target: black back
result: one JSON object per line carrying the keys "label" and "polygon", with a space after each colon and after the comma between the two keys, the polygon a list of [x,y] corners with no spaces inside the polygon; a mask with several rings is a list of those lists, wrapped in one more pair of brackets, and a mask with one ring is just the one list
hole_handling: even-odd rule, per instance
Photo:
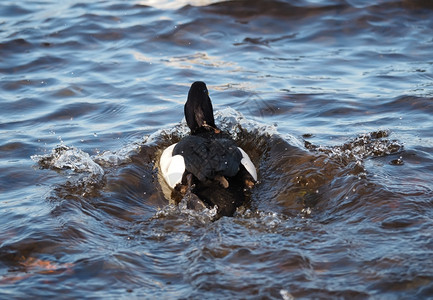
{"label": "black back", "polygon": [[218,175],[230,177],[235,176],[239,170],[240,163],[242,158],[242,154],[237,147],[234,141],[226,138],[207,138],[200,136],[192,135],[184,138],[176,145],[173,151],[173,155],[181,155],[184,157],[186,170],[194,175],[199,181],[212,180]]}

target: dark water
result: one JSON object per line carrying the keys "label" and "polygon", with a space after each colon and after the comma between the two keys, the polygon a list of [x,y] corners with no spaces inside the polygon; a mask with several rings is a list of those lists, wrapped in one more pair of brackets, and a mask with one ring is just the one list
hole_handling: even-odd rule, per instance
{"label": "dark water", "polygon": [[[5,1],[0,3],[0,298],[54,298],[219,299],[330,299],[420,299],[433,297],[433,6],[430,1],[306,1],[85,1]],[[233,217],[211,222],[212,211],[196,212],[169,203],[158,175],[158,159],[162,149],[189,133],[183,119],[183,106],[190,83],[199,79],[207,83],[213,100],[217,124],[228,131],[250,155],[258,170],[260,183],[253,189],[252,200]]]}

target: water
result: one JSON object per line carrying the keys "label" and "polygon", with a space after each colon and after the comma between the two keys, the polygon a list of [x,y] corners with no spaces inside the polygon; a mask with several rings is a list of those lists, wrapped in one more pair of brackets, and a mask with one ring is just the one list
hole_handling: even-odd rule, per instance
{"label": "water", "polygon": [[[0,298],[129,298],[199,299],[206,298],[291,299],[329,298],[418,299],[433,297],[433,184],[433,51],[433,5],[426,1],[379,0],[374,2],[352,0],[306,1],[76,1],[5,1],[0,4],[0,220]],[[251,202],[238,210],[234,217],[211,222],[213,211],[191,211],[168,200],[158,172],[158,159],[162,149],[189,133],[183,120],[183,107],[190,84],[198,79],[207,82],[216,112],[216,123],[228,131],[249,154],[258,169],[260,183],[253,189]]]}

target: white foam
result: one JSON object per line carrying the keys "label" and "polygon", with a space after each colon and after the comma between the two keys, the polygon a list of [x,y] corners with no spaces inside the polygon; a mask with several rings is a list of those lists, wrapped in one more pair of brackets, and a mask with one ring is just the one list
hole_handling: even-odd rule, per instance
{"label": "white foam", "polygon": [[318,146],[308,147],[319,151],[325,153],[331,157],[346,161],[354,161],[360,166],[364,160],[369,157],[380,157],[401,152],[404,146],[402,143],[396,140],[392,140],[388,139],[390,132],[386,130],[380,131],[361,134],[352,140],[340,146]]}
{"label": "white foam", "polygon": [[130,156],[134,154],[139,152],[141,147],[139,143],[135,143],[129,144],[116,151],[109,151],[109,150],[102,152],[102,153],[92,157],[94,161],[100,165],[105,167],[116,166],[130,161]]}
{"label": "white foam", "polygon": [[34,155],[30,157],[37,162],[51,168],[62,169],[70,169],[76,172],[87,172],[99,176],[103,176],[104,172],[103,168],[92,159],[89,154],[81,150],[74,147],[70,147],[63,145],[61,145],[53,149],[51,153],[46,155]]}
{"label": "white foam", "polygon": [[216,0],[180,0],[176,1],[168,0],[142,0],[138,2],[143,5],[151,6],[159,9],[170,10],[174,10],[178,9],[187,5],[198,6],[206,6],[213,3],[218,2],[220,1]]}
{"label": "white foam", "polygon": [[243,114],[230,107],[228,107],[215,112],[215,119],[218,124],[219,122],[219,128],[224,131],[226,131],[233,135],[234,138],[236,138],[241,129],[250,132],[258,132],[262,134],[271,135],[277,134],[276,126],[272,125],[267,125],[261,124],[253,120],[247,119],[243,116]]}
{"label": "white foam", "polygon": [[216,205],[212,208],[205,208],[198,210],[190,209],[186,206],[188,206],[187,194],[179,203],[179,206],[180,212],[184,214],[195,218],[203,223],[208,223],[213,220],[214,220],[217,214],[217,210],[218,208]]}
{"label": "white foam", "polygon": [[235,140],[241,131],[245,131],[252,134],[268,136],[269,137],[276,135],[281,137],[291,145],[301,148],[304,148],[303,143],[300,139],[293,135],[289,134],[282,135],[278,133],[277,126],[273,124],[271,125],[261,123],[254,120],[245,118],[243,114],[230,107],[215,112],[215,119],[218,124],[220,129],[230,133]]}
{"label": "white foam", "polygon": [[294,296],[289,293],[290,292],[284,289],[281,289],[280,291],[280,295],[281,295],[283,300],[293,300],[295,299]]}

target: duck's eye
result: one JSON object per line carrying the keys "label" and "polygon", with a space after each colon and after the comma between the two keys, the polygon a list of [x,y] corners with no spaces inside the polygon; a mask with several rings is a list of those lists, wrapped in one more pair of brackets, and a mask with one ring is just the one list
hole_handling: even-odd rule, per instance
{"label": "duck's eye", "polygon": [[207,89],[206,89],[204,90],[203,90],[205,94],[207,94],[209,97],[209,93]]}

